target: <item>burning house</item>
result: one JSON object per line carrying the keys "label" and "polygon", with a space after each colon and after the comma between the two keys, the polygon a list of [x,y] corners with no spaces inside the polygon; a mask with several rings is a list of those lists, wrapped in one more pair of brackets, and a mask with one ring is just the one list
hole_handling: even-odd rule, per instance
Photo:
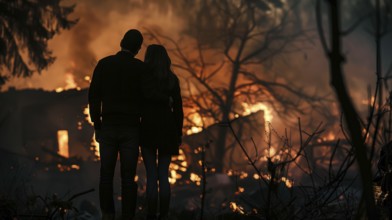
{"label": "burning house", "polygon": [[[0,147],[3,152],[14,153],[27,155],[41,161],[50,162],[52,157],[58,156],[63,158],[76,157],[86,160],[92,160],[96,159],[98,149],[94,148],[93,137],[93,129],[89,121],[87,106],[87,89],[79,90],[75,89],[58,92],[51,92],[40,90],[17,90],[11,89],[6,92],[0,94],[0,118],[2,122],[0,128]],[[262,144],[264,133],[264,117],[263,110],[259,112],[242,117],[237,118],[232,121],[232,127],[245,146],[248,146],[248,150],[250,154],[255,154],[255,148],[253,142],[258,146]],[[206,152],[207,160],[212,160],[210,151],[215,147],[218,131],[222,127],[218,124],[214,124],[199,132],[185,136],[183,142],[183,151],[185,155],[187,163],[198,167],[198,161],[194,155],[199,153],[202,146],[209,143],[209,147]],[[227,168],[243,169],[247,165],[244,161],[243,155],[233,135],[229,135],[227,143],[228,148],[225,160],[227,161]]]}
{"label": "burning house", "polygon": [[6,92],[0,93],[0,117],[1,121],[0,130],[0,149],[4,152],[20,154],[35,158],[37,160],[49,162],[56,155],[64,158],[75,157],[79,157],[83,159],[94,159],[94,149],[91,149],[91,139],[93,135],[93,130],[86,120],[83,111],[86,106],[87,94],[87,90],[79,90],[74,89],[61,92],[51,92],[40,90],[17,90],[11,89]]}
{"label": "burning house", "polygon": [[[22,90],[11,89],[0,94],[0,148],[2,157],[7,158],[10,154],[15,158],[28,158],[28,162],[23,164],[30,164],[33,168],[32,172],[28,171],[28,176],[33,175],[33,184],[38,186],[38,191],[46,192],[50,184],[50,191],[60,192],[67,188],[80,191],[96,186],[98,182],[98,164],[94,162],[99,159],[98,147],[94,141],[94,131],[89,118],[87,104],[87,90],[72,89],[63,91],[46,91],[34,89]],[[223,128],[218,124],[214,124],[194,133],[190,133],[183,138],[183,143],[179,155],[173,158],[173,162],[170,166],[170,182],[174,188],[174,195],[179,195],[183,199],[190,199],[182,194],[182,189],[189,192],[189,186],[193,189],[190,195],[198,199],[199,193],[198,189],[201,184],[201,149],[208,143],[205,153],[205,162],[209,163],[214,160],[212,151],[215,148],[218,130]],[[260,111],[248,110],[243,116],[239,116],[231,122],[232,128],[252,156],[256,153],[255,143],[258,148],[263,145],[263,138],[265,129],[264,112]],[[225,158],[226,162],[225,166],[227,170],[240,170],[246,172],[249,167],[239,146],[233,135],[229,135],[227,140],[228,148]],[[232,182],[225,173],[221,176],[209,175],[209,177],[214,179],[215,184],[224,184]],[[139,166],[137,180],[141,186],[141,194],[145,189],[144,166]],[[90,201],[97,201],[96,194],[89,197]],[[216,171],[212,168],[208,171],[212,174]],[[182,201],[179,197],[176,201]],[[7,168],[8,165],[1,168]],[[230,129],[226,127],[222,129]]]}

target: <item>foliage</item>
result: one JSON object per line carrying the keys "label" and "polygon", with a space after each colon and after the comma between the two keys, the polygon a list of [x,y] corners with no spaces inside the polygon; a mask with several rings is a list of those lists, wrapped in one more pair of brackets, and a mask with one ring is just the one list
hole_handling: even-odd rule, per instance
{"label": "foliage", "polygon": [[13,76],[20,77],[28,77],[36,72],[40,72],[54,62],[55,58],[52,54],[52,51],[48,49],[48,41],[51,39],[63,29],[68,29],[77,22],[75,20],[71,20],[67,17],[74,11],[74,6],[61,6],[61,0],[42,0],[38,1],[24,0],[0,0],[0,85],[5,83],[6,80]]}

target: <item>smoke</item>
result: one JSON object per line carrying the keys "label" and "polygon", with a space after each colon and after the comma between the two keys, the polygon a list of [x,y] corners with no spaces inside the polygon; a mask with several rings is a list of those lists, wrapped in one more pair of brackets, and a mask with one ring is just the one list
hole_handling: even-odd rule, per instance
{"label": "smoke", "polygon": [[[176,39],[181,33],[194,34],[199,34],[196,27],[198,19],[191,9],[204,1],[190,1],[176,0],[170,1],[144,0],[125,0],[107,1],[85,0],[76,1],[70,0],[68,4],[77,3],[73,17],[78,18],[79,22],[70,30],[64,31],[55,37],[49,44],[57,58],[56,62],[41,74],[26,79],[18,78],[12,79],[8,86],[14,86],[20,89],[25,88],[41,88],[47,90],[54,90],[59,87],[65,88],[70,75],[74,75],[75,86],[84,88],[89,85],[86,76],[90,76],[97,61],[106,56],[116,53],[119,49],[119,43],[123,35],[128,29],[137,28],[143,32],[146,28],[157,30]],[[313,31],[310,42],[306,43],[298,52],[276,57],[271,63],[272,68],[266,69],[266,71],[272,71],[281,76],[286,80],[302,87],[311,92],[316,92],[324,94],[333,94],[329,84],[329,70],[328,61],[321,47],[317,34]],[[375,77],[375,58],[374,40],[365,31],[356,31],[344,40],[344,50],[347,60],[345,67],[347,81],[350,87],[350,92],[358,104],[363,98],[367,98],[367,84],[374,85]],[[303,21],[302,28],[315,30],[314,7],[312,1],[304,1],[296,11]],[[391,43],[383,40],[384,58],[391,57],[386,51],[391,51]],[[143,59],[145,47],[142,49],[136,58]],[[145,45],[152,43],[146,36]],[[208,18],[207,22],[213,22],[215,18]],[[201,33],[212,37],[211,33]],[[210,61],[217,59],[212,56]],[[384,61],[385,66],[390,64]]]}
{"label": "smoke", "polygon": [[[88,87],[89,83],[87,76],[91,76],[96,63],[100,59],[104,57],[115,53],[120,49],[119,43],[124,33],[128,30],[134,28],[141,30],[142,32],[146,29],[155,27],[167,34],[176,35],[181,32],[185,13],[183,6],[188,4],[183,1],[152,1],[128,0],[106,1],[84,0],[76,1],[72,0],[66,4],[76,4],[75,10],[72,16],[80,21],[72,28],[57,35],[54,39],[49,42],[49,47],[57,58],[54,64],[40,74],[36,74],[29,78],[13,78],[4,87],[16,87],[17,89],[32,88],[40,88],[46,90],[54,90],[59,87],[64,88],[69,87],[67,83],[70,74],[74,76],[75,86],[82,88]],[[145,47],[141,51],[136,57],[142,60]],[[145,45],[151,44],[146,38]]]}

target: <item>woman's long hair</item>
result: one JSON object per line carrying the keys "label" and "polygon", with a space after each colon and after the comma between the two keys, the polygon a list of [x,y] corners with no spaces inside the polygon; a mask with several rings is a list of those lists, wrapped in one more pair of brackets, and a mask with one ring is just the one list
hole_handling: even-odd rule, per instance
{"label": "woman's long hair", "polygon": [[171,70],[171,60],[166,50],[162,45],[153,44],[148,46],[145,56],[145,63],[147,64],[153,69],[154,75],[157,79],[162,80],[168,80],[168,85],[170,89],[174,84],[173,73]]}

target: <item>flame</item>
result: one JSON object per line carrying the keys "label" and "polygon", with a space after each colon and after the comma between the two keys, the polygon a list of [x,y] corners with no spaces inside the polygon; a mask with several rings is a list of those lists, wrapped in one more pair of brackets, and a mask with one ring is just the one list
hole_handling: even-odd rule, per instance
{"label": "flame", "polygon": [[94,153],[97,159],[99,160],[100,158],[100,148],[99,144],[96,140],[95,136],[95,132],[91,141],[91,145],[93,146]]}
{"label": "flame", "polygon": [[203,124],[203,120],[201,116],[197,112],[190,114],[189,118],[192,122],[193,126],[185,132],[189,135],[197,133],[202,131]]}
{"label": "flame", "polygon": [[250,104],[245,102],[241,104],[244,110],[242,115],[245,116],[249,115],[258,111],[263,110],[264,112],[264,120],[267,122],[271,123],[273,118],[272,112],[270,108],[266,105],[262,103]]}
{"label": "flame", "polygon": [[230,202],[230,209],[234,212],[236,212],[240,214],[245,214],[244,209],[242,206],[238,205],[234,202]]}
{"label": "flame", "polygon": [[77,85],[75,81],[74,76],[72,73],[66,73],[65,76],[65,81],[66,85],[65,86],[65,90],[77,88]]}
{"label": "flame", "polygon": [[331,140],[335,140],[336,136],[335,135],[332,131],[330,132],[326,135],[326,136],[322,138],[324,141]]}
{"label": "flame", "polygon": [[[97,158],[98,159],[100,158],[99,147],[99,143],[97,142],[95,136],[95,132],[94,134],[91,141],[92,150],[94,151],[95,155]],[[83,112],[85,116],[85,120],[91,125],[93,126],[94,125],[92,121],[91,120],[89,108],[88,104],[84,109]]]}
{"label": "flame", "polygon": [[68,142],[69,140],[68,135],[68,131],[66,130],[60,130],[57,132],[58,144],[58,151],[59,155],[60,155],[66,158],[69,158],[69,149]]}
{"label": "flame", "polygon": [[293,180],[289,180],[289,179],[285,177],[281,177],[281,182],[284,182],[287,188],[292,188],[294,184],[294,181]]}
{"label": "flame", "polygon": [[195,184],[199,186],[201,181],[201,180],[200,176],[194,173],[191,173],[190,175],[190,179],[191,181],[197,183]]}
{"label": "flame", "polygon": [[74,76],[71,72],[69,72],[65,74],[65,86],[63,87],[59,87],[54,90],[58,93],[68,90],[73,89],[77,89],[79,91],[82,89],[77,85],[75,81]]}
{"label": "flame", "polygon": [[175,184],[177,181],[178,180],[182,178],[182,175],[178,173],[179,171],[184,172],[188,171],[187,170],[188,165],[184,151],[181,149],[179,149],[179,155],[177,156],[173,156],[172,162],[169,167],[170,174],[169,179],[169,183],[171,184]]}

